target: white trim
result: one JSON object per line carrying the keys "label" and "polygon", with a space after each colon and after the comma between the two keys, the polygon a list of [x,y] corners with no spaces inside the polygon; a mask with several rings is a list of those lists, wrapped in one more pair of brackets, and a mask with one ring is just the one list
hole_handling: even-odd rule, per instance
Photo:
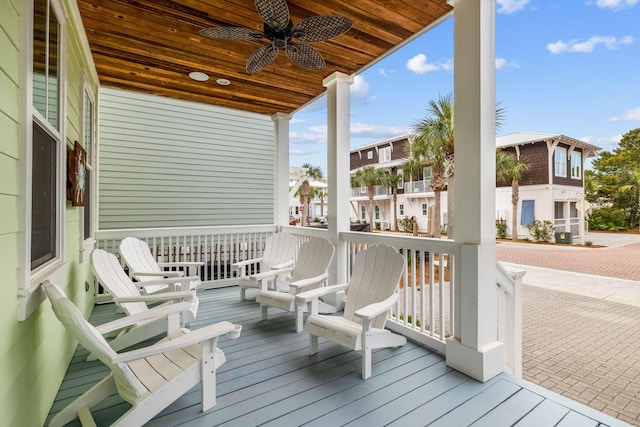
{"label": "white trim", "polygon": [[[556,146],[553,151],[553,160],[554,158],[553,167],[553,175],[556,177],[562,177],[567,178],[567,149],[563,147]],[[558,165],[563,165],[563,171],[560,171]]]}

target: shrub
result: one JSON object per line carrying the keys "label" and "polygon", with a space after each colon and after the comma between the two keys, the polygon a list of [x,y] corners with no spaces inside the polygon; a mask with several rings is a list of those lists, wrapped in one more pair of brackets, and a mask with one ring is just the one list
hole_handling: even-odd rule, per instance
{"label": "shrub", "polygon": [[500,221],[496,222],[497,236],[500,239],[506,239],[507,237],[507,226],[506,221],[502,220],[498,220]]}
{"label": "shrub", "polygon": [[399,224],[405,232],[413,232],[413,225],[415,221],[413,217],[406,217],[405,215],[405,217],[400,220],[399,219]]}
{"label": "shrub", "polygon": [[527,227],[534,241],[550,242],[552,239],[555,227],[551,222],[547,220],[543,221],[538,220],[534,220],[532,224],[528,225]]}
{"label": "shrub", "polygon": [[594,230],[598,230],[615,231],[628,229],[629,215],[626,210],[613,207],[606,207],[593,210],[589,218],[589,229]]}
{"label": "shrub", "polygon": [[381,223],[380,221],[376,221],[375,224],[375,229],[377,230],[381,230]]}
{"label": "shrub", "polygon": [[593,242],[591,241],[585,241],[584,245],[587,246],[592,246],[593,244]]}

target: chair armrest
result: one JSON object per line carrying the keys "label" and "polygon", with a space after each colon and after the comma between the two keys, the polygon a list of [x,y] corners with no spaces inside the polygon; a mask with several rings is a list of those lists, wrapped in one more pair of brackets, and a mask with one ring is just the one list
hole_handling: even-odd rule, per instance
{"label": "chair armrest", "polygon": [[148,276],[169,277],[179,277],[183,276],[184,272],[180,271],[149,272],[133,271],[135,272],[131,272],[132,277],[133,276]]}
{"label": "chair armrest", "polygon": [[123,317],[101,325],[96,326],[96,328],[102,335],[110,332],[119,330],[145,320],[154,319],[165,317],[191,309],[191,302],[181,302],[179,303],[169,304],[155,307],[146,311]]}
{"label": "chair armrest", "polygon": [[236,263],[231,264],[232,267],[237,269],[245,266],[261,262],[263,258],[262,257],[260,258],[250,259],[242,261],[234,262]]}
{"label": "chair armrest", "polygon": [[177,262],[158,262],[157,264],[161,267],[186,267],[199,266],[203,266],[205,262],[199,261],[179,261]]}
{"label": "chair armrest", "polygon": [[182,277],[170,277],[152,280],[135,282],[136,285],[144,287],[146,286],[162,284],[166,284],[168,285],[178,283],[183,284],[187,284],[194,281],[201,281],[200,276],[186,276]]}
{"label": "chair armrest", "polygon": [[293,259],[286,262],[279,264],[273,265],[271,268],[272,270],[283,269],[290,267],[292,267],[294,263]]}
{"label": "chair armrest", "polygon": [[292,268],[284,268],[286,269],[273,270],[269,270],[255,274],[251,275],[250,279],[254,281],[260,281],[274,277],[280,276],[288,273],[292,271],[294,269]]}
{"label": "chair armrest", "polygon": [[147,347],[119,354],[110,359],[114,363],[124,363],[177,349],[181,349],[190,345],[198,343],[218,337],[226,333],[229,338],[234,339],[239,336],[241,329],[241,325],[235,325],[227,321],[223,321],[197,330],[191,331],[175,339],[169,340]]}
{"label": "chair armrest", "polygon": [[294,282],[289,282],[289,286],[298,289],[296,290],[301,290],[306,287],[312,285],[325,281],[328,277],[328,272],[320,275],[309,278],[299,280]]}
{"label": "chair armrest", "polygon": [[348,288],[348,284],[339,284],[315,289],[301,293],[296,295],[296,301],[297,305],[302,305],[310,302],[322,296],[330,294],[335,293]]}
{"label": "chair armrest", "polygon": [[380,302],[371,304],[361,308],[354,313],[354,315],[364,320],[370,320],[390,309],[397,300],[399,294],[395,293],[388,298]]}
{"label": "chair armrest", "polygon": [[136,296],[116,297],[113,298],[114,302],[120,302],[124,303],[129,302],[144,302],[165,301],[182,299],[183,300],[191,300],[197,297],[194,291],[179,291],[175,292],[168,292]]}

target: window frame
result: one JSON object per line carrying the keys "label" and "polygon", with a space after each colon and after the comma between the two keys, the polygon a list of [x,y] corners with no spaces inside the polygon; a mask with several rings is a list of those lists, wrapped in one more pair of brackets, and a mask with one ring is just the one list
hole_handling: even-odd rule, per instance
{"label": "window frame", "polygon": [[556,147],[554,150],[554,176],[561,177],[567,177],[567,149],[563,147]]}
{"label": "window frame", "polygon": [[[96,151],[97,129],[97,110],[95,98],[95,94],[91,91],[91,87],[85,74],[83,81],[82,132],[82,144],[87,153],[86,166],[88,174],[87,187],[88,191],[85,194],[85,205],[82,209],[80,225],[80,236],[81,258],[83,263],[88,260],[92,251],[95,246],[95,203],[96,165],[97,160]],[[87,100],[90,104],[90,109],[89,120],[91,126],[87,134]],[[89,229],[88,237],[85,239],[86,229],[87,225]]]}
{"label": "window frame", "polygon": [[380,219],[380,207],[377,205],[375,205],[374,208],[374,217],[376,221],[379,221]]}
{"label": "window frame", "polygon": [[364,205],[362,205],[361,208],[361,220],[365,221],[366,219],[366,209]]}
{"label": "window frame", "polygon": [[391,147],[383,147],[378,150],[378,161],[379,163],[383,163],[391,161]]}
{"label": "window frame", "polygon": [[428,214],[428,205],[427,203],[423,203],[422,202],[421,207],[422,216],[427,216]]}
{"label": "window frame", "polygon": [[[47,0],[47,13],[53,11],[57,20],[57,71],[58,89],[57,128],[34,106],[33,99],[34,83],[33,79],[34,29],[34,1],[23,2],[24,16],[28,17],[26,28],[21,35],[25,48],[21,61],[24,71],[22,85],[26,101],[23,107],[25,120],[21,132],[23,161],[21,162],[22,192],[20,205],[23,212],[21,226],[24,231],[20,254],[19,267],[18,296],[27,298],[34,294],[43,280],[65,275],[67,268],[65,249],[66,197],[66,110],[67,76],[65,60],[67,45],[67,20],[61,0]],[[55,159],[56,194],[55,257],[32,270],[31,263],[32,214],[33,130],[35,124],[54,139],[56,160]],[[19,300],[18,320],[24,320],[35,308],[40,301],[27,301]],[[51,22],[47,14],[47,25]]]}
{"label": "window frame", "polygon": [[396,172],[396,174],[398,178],[396,188],[399,189],[403,189],[404,187],[404,174],[402,170],[400,169],[399,168]]}
{"label": "window frame", "polygon": [[582,152],[573,150],[570,155],[571,177],[573,179],[582,179]]}
{"label": "window frame", "polygon": [[404,215],[404,204],[399,204],[399,215]]}
{"label": "window frame", "polygon": [[373,159],[373,150],[369,150],[367,153],[367,160],[369,160]]}

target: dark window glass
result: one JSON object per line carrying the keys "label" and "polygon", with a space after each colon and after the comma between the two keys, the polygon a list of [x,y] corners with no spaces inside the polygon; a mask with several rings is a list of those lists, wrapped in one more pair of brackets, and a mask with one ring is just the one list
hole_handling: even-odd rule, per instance
{"label": "dark window glass", "polygon": [[56,208],[57,204],[56,185],[56,141],[34,121],[33,129],[32,178],[32,202],[31,225],[31,270],[35,269],[57,256],[56,251]]}

